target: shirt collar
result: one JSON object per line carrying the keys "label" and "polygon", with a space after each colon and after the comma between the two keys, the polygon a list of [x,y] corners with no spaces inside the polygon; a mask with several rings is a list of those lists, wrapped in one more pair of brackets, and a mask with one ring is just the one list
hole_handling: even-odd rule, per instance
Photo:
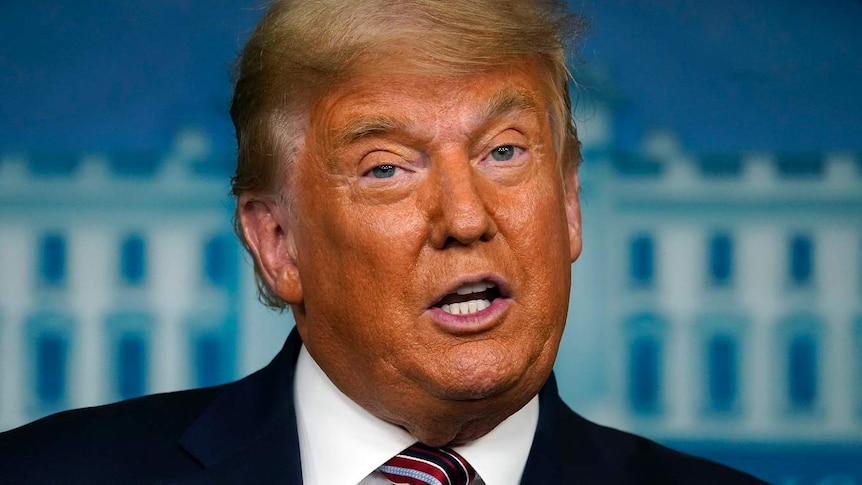
{"label": "shirt collar", "polygon": [[[417,441],[402,428],[377,418],[352,401],[332,383],[303,346],[297,360],[294,391],[303,477],[303,481],[308,485],[340,483],[358,483],[394,455]],[[480,439],[455,448],[476,470],[487,485],[506,485],[518,483],[527,460],[538,420],[539,403],[537,395],[525,406]]]}
{"label": "shirt collar", "polygon": [[453,448],[471,464],[487,485],[516,485],[520,483],[521,476],[527,461],[537,426],[539,413],[539,403],[538,396],[534,396],[526,405],[505,420],[485,436],[461,446]]}

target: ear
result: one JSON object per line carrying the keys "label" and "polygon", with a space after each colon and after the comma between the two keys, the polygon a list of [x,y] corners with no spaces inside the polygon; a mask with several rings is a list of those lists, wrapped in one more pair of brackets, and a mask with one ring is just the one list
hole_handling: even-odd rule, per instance
{"label": "ear", "polygon": [[579,181],[576,168],[564,172],[564,181],[566,214],[568,229],[570,257],[572,263],[580,256],[582,249],[581,216],[579,200]]}
{"label": "ear", "polygon": [[245,240],[253,257],[260,276],[273,293],[291,305],[298,305],[302,303],[303,295],[300,275],[297,263],[297,254],[291,217],[286,206],[272,199],[243,193],[238,199],[237,217],[239,217]]}

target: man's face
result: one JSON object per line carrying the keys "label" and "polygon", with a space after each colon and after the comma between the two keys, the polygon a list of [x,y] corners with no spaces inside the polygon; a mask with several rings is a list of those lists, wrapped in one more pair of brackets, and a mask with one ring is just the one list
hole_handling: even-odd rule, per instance
{"label": "man's face", "polygon": [[[318,364],[343,392],[375,415],[409,428],[422,417],[462,416],[465,422],[491,410],[504,417],[522,406],[538,391],[551,369],[565,322],[570,284],[570,264],[581,251],[575,174],[562,174],[555,159],[546,98],[534,65],[524,60],[486,73],[451,79],[418,75],[375,73],[362,75],[325,96],[312,110],[304,150],[293,167],[294,212],[278,221],[291,239],[301,286],[293,293],[295,317],[305,345]],[[470,433],[462,429],[448,438],[470,438]]]}

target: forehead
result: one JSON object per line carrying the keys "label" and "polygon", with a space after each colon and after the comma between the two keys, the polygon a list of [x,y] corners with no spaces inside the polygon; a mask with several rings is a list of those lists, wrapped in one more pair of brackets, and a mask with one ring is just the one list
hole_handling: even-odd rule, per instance
{"label": "forehead", "polygon": [[380,131],[408,131],[412,128],[433,124],[439,126],[470,126],[511,113],[519,113],[545,119],[549,109],[547,84],[534,64],[528,60],[514,60],[474,74],[450,76],[413,70],[401,70],[382,67],[359,72],[348,81],[325,93],[310,111],[311,128],[325,128],[330,136],[330,143],[342,143]]}

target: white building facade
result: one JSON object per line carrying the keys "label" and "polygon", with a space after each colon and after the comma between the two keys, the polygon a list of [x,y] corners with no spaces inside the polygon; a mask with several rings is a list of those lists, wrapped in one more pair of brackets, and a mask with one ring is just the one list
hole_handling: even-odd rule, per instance
{"label": "white building facade", "polygon": [[239,247],[231,230],[226,177],[211,177],[194,166],[207,163],[204,139],[189,133],[180,137],[172,153],[151,156],[129,153],[106,156],[83,156],[52,153],[4,156],[0,164],[0,429],[6,429],[62,409],[100,404],[145,394],[220,383],[236,377],[237,292]]}
{"label": "white building facade", "polygon": [[[669,442],[770,443],[820,443],[853,447],[862,444],[862,156],[858,153],[689,153],[668,132],[651,135],[637,153],[614,150],[610,134],[611,116],[599,105],[581,129],[585,158],[581,173],[585,253],[574,266],[570,315],[555,371],[564,398],[593,420]],[[232,232],[228,174],[207,172],[208,164],[232,165],[208,153],[205,137],[184,132],[171,153],[149,157],[138,154],[75,157],[66,162],[41,160],[54,154],[0,157],[0,431],[58,410],[99,404],[149,393],[211,385],[235,379],[263,365],[277,351],[291,325],[291,316],[269,313],[255,299],[250,266]]]}
{"label": "white building facade", "polygon": [[754,471],[776,484],[862,483],[862,150],[824,152],[749,152],[697,153],[681,145],[669,131],[647,134],[639,149],[627,151],[615,147],[612,101],[579,106],[578,122],[585,160],[581,169],[584,254],[574,267],[569,321],[556,369],[562,392],[575,409],[602,423],[643,434],[676,447]]}

